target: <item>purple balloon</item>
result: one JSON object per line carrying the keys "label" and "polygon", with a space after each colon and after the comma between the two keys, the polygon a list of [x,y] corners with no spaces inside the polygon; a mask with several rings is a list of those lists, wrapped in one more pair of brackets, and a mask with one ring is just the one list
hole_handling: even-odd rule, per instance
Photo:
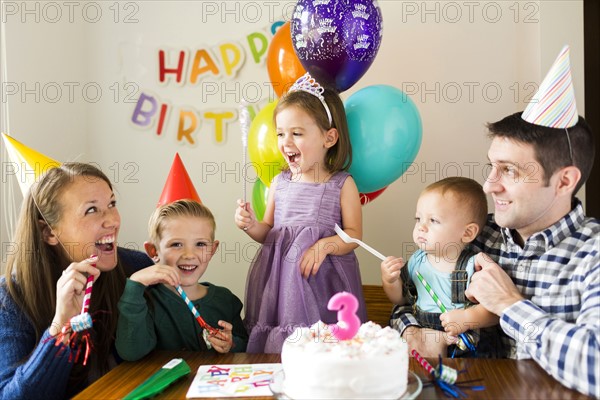
{"label": "purple balloon", "polygon": [[346,90],[352,86],[366,73],[376,56],[381,42],[383,25],[381,11],[376,0],[299,0],[295,6],[291,26],[292,43],[295,51],[303,67],[321,84],[336,88],[340,92]]}

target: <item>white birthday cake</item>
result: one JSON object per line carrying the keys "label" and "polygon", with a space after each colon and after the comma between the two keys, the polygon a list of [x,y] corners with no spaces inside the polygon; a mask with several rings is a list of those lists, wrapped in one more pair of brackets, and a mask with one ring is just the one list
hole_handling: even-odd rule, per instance
{"label": "white birthday cake", "polygon": [[406,391],[408,374],[408,350],[405,342],[396,331],[388,327],[383,328],[372,322],[363,323],[356,335],[351,340],[339,340],[334,337],[330,328],[320,321],[309,328],[298,328],[284,343],[281,355],[284,373],[283,392],[292,399],[398,399]]}

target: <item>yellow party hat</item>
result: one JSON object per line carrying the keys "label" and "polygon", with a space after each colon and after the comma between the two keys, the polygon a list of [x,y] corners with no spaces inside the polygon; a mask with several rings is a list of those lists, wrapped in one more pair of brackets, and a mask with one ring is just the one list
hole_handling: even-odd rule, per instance
{"label": "yellow party hat", "polygon": [[52,168],[59,167],[61,163],[51,158],[28,147],[5,133],[1,133],[9,156],[14,165],[12,170],[17,178],[22,194],[25,196],[31,186],[43,173]]}

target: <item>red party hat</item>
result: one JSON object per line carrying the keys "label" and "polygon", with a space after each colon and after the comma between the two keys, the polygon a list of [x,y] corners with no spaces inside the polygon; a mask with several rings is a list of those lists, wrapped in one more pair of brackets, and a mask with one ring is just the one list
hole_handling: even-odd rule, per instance
{"label": "red party hat", "polygon": [[157,207],[171,203],[178,200],[189,199],[202,203],[186,170],[178,153],[176,153],[172,166],[158,203]]}

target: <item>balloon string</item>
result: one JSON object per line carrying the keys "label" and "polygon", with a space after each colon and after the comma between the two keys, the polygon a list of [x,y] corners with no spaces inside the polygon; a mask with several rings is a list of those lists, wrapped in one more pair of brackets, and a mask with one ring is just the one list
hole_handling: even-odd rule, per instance
{"label": "balloon string", "polygon": [[[3,240],[2,236],[4,229],[0,229],[0,240],[2,243],[11,242],[17,217],[17,210],[14,187],[11,181],[3,179],[2,185],[5,187],[2,191],[2,211],[4,218],[6,231],[8,234],[8,240]],[[8,72],[6,42],[6,21],[0,21],[0,86],[4,87],[8,80]],[[0,132],[10,135],[10,129],[9,100],[7,96],[0,109]],[[8,150],[3,146],[2,152],[4,161],[8,159]]]}
{"label": "balloon string", "polygon": [[243,151],[242,158],[242,169],[241,173],[243,181],[243,197],[244,209],[246,209],[247,193],[247,159],[248,137],[250,121],[250,117],[247,103],[243,98],[240,104],[240,110],[239,119],[240,125]]}

